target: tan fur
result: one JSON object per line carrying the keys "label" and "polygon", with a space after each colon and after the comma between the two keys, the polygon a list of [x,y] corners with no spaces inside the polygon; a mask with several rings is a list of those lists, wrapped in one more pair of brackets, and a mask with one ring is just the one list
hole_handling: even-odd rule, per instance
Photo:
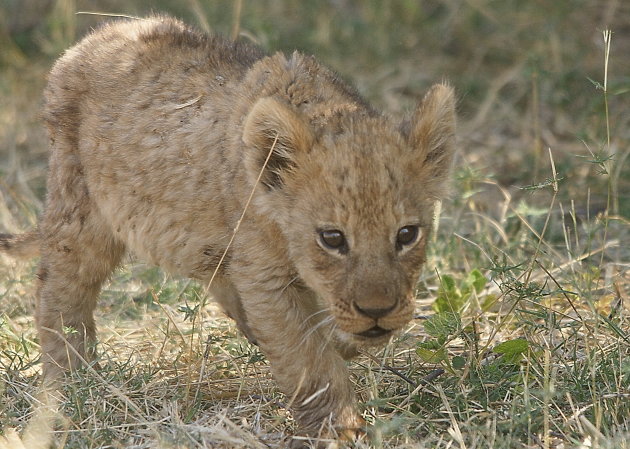
{"label": "tan fur", "polygon": [[[79,355],[88,357],[95,338],[93,312],[101,286],[127,251],[174,274],[208,281],[217,267],[252,189],[256,187],[253,200],[211,288],[218,302],[267,356],[278,384],[292,402],[292,411],[305,433],[314,434],[328,421],[338,430],[356,431],[362,425],[344,360],[363,346],[384,344],[392,333],[374,338],[357,335],[377,326],[395,333],[412,318],[414,285],[422,265],[435,201],[443,196],[454,149],[454,100],[451,88],[436,84],[406,122],[398,125],[374,110],[349,87],[311,57],[300,54],[267,56],[254,47],[200,34],[170,18],[154,17],[142,20],[113,22],[94,32],[60,58],[50,73],[44,114],[51,142],[47,205],[39,226],[41,252],[37,315],[46,376],[55,377],[61,370],[78,365]],[[345,251],[329,250],[320,243],[320,230],[342,230],[348,243]],[[421,227],[418,239],[404,248],[396,245],[397,231],[409,224]],[[19,246],[17,238],[1,236],[0,248]],[[273,152],[257,186],[256,181],[274,142]],[[64,325],[78,332],[63,334]]]}
{"label": "tan fur", "polygon": [[22,259],[31,258],[39,255],[39,250],[40,240],[37,232],[31,232],[19,235],[0,234],[0,251],[14,258]]}

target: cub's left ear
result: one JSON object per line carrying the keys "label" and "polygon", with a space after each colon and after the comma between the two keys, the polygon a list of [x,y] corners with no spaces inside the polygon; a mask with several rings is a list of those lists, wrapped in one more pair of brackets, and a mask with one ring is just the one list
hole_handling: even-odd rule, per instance
{"label": "cub's left ear", "polygon": [[423,177],[430,177],[434,192],[440,196],[436,191],[445,184],[449,175],[455,149],[455,97],[453,89],[449,86],[444,84],[435,84],[416,107],[410,121],[403,123],[402,130],[410,145],[415,150],[414,165],[417,173],[423,173]]}

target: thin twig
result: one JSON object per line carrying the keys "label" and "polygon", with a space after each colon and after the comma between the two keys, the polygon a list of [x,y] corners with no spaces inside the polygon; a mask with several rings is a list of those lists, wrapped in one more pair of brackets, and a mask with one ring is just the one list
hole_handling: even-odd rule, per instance
{"label": "thin twig", "polygon": [[432,371],[418,382],[415,381],[407,376],[403,374],[398,370],[392,367],[381,362],[378,358],[371,354],[365,351],[360,351],[361,354],[364,355],[376,363],[384,369],[399,377],[411,385],[415,388],[428,384],[444,373],[444,369],[436,369]]}
{"label": "thin twig", "polygon": [[79,11],[74,14],[79,15],[88,15],[108,17],[115,18],[123,18],[137,20],[151,20],[146,18],[123,14],[105,13],[97,12]]}
{"label": "thin twig", "polygon": [[[236,224],[231,237],[207,285],[206,290],[207,292],[209,290],[219,270],[222,265],[238,231],[250,204],[256,189],[259,183],[265,169],[278,141],[279,137],[277,133],[259,173],[244,207],[242,214]],[[199,379],[203,379],[207,358],[206,356],[202,360],[202,364],[199,375]],[[201,382],[199,382],[195,395],[195,400],[197,399],[200,391]],[[206,342],[206,349],[205,353],[207,354],[207,348],[208,342]],[[200,338],[202,330],[200,327]]]}
{"label": "thin twig", "polygon": [[232,30],[231,34],[232,40],[236,40],[238,38],[240,31],[240,25],[242,6],[242,0],[236,0],[235,2],[234,17],[232,25]]}

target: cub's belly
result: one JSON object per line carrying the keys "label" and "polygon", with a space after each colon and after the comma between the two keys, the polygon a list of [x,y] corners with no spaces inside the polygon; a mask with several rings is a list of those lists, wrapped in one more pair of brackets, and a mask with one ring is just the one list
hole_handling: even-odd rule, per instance
{"label": "cub's belly", "polygon": [[192,211],[184,204],[177,205],[171,203],[159,204],[154,201],[148,202],[140,200],[127,199],[124,205],[117,207],[110,201],[103,201],[100,206],[102,216],[109,224],[115,237],[125,244],[126,248],[140,259],[160,267],[172,274],[203,279],[211,276],[226,247],[230,237],[221,217],[210,213],[206,210],[200,211]]}
{"label": "cub's belly", "polygon": [[90,196],[103,220],[114,236],[126,246],[127,250],[146,262],[159,266],[172,274],[190,277],[201,278],[211,275],[231,236],[231,232],[223,213],[224,207],[217,192],[197,181],[193,177],[174,174],[160,181],[146,176],[116,176],[115,182],[98,174],[92,173],[90,177],[99,179],[88,183],[91,189]]}

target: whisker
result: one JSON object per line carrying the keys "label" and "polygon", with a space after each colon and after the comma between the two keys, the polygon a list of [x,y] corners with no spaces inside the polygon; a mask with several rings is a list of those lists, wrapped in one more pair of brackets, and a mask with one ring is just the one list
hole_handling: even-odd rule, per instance
{"label": "whisker", "polygon": [[307,317],[303,320],[302,324],[304,324],[309,320],[319,314],[323,313],[330,312],[330,309],[328,308],[323,308],[313,313]]}
{"label": "whisker", "polygon": [[302,338],[299,345],[303,345],[310,336],[315,333],[318,329],[328,325],[332,322],[334,321],[334,316],[330,315],[319,322],[315,325],[308,329],[304,336]]}
{"label": "whisker", "polygon": [[335,322],[331,327],[329,332],[327,336],[324,339],[324,341],[319,350],[318,357],[319,359],[322,356],[324,351],[328,346],[330,344],[337,329],[337,323]]}
{"label": "whisker", "polygon": [[[314,326],[309,327],[307,322],[317,315],[324,313],[329,312],[329,308],[324,308],[313,313],[304,319],[300,324],[301,328],[306,329],[304,331],[308,333],[305,337],[307,336],[319,327],[321,326],[321,321]],[[323,321],[329,322],[330,318],[332,318],[332,314],[322,320]]]}
{"label": "whisker", "polygon": [[304,340],[314,333],[320,328],[324,327],[330,324],[335,319],[331,316],[329,316],[319,322],[315,325],[310,328],[305,335]]}
{"label": "whisker", "polygon": [[281,290],[281,293],[284,293],[288,287],[292,284],[297,280],[299,279],[299,276],[296,276],[290,280]]}

